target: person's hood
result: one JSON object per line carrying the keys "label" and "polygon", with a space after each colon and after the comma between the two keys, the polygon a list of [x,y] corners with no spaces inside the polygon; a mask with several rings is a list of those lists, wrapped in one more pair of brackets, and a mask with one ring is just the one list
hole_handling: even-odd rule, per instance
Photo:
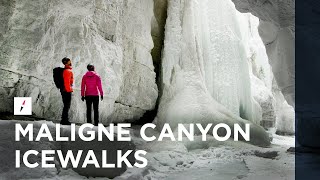
{"label": "person's hood", "polygon": [[65,69],[72,69],[72,66],[66,65],[65,64]]}
{"label": "person's hood", "polygon": [[90,77],[95,76],[97,75],[95,71],[87,71],[85,75],[86,76]]}

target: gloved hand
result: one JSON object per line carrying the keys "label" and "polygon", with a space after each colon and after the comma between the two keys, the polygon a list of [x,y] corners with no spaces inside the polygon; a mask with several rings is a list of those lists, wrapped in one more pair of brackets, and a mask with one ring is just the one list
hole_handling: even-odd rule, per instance
{"label": "gloved hand", "polygon": [[103,95],[101,95],[101,102],[103,99]]}
{"label": "gloved hand", "polygon": [[85,99],[84,95],[83,97],[82,95],[81,100],[84,101]]}

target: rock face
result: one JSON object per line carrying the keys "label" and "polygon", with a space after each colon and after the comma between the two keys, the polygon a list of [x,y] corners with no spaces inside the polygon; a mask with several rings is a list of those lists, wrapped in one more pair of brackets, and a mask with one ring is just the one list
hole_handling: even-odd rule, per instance
{"label": "rock face", "polygon": [[294,135],[295,133],[295,112],[293,107],[288,104],[285,100],[283,95],[277,85],[274,79],[273,84],[272,91],[275,98],[275,110],[277,118],[276,123],[276,128],[277,134],[283,134]]}
{"label": "rock face", "polygon": [[52,76],[52,69],[57,66],[62,66],[61,59],[66,56],[70,57],[73,61],[73,70],[75,79],[74,92],[70,113],[71,121],[85,123],[85,105],[80,99],[80,85],[82,76],[85,72],[87,63],[93,63],[96,67],[96,71],[101,76],[105,93],[105,99],[100,104],[100,116],[103,123],[113,122],[121,122],[127,120],[135,120],[140,118],[146,110],[150,110],[154,108],[158,94],[157,86],[155,82],[155,74],[150,52],[153,47],[153,43],[151,35],[151,21],[153,17],[153,2],[148,0],[138,1],[119,0],[105,1],[101,0],[67,1],[34,0],[29,2],[11,1],[6,1],[0,5],[1,13],[0,42],[1,60],[0,72],[1,76],[0,85],[1,111],[12,111],[13,97],[18,96],[29,96],[33,98],[33,113],[37,116],[52,119],[60,119],[62,104],[60,93],[54,86]]}
{"label": "rock face", "polygon": [[295,0],[285,0],[281,1],[275,0],[232,0],[237,8],[240,12],[249,12],[256,16],[260,19],[259,33],[266,47],[267,53],[269,58],[269,62],[272,67],[273,73],[279,87],[285,98],[290,105],[294,106],[295,94],[295,42]]}

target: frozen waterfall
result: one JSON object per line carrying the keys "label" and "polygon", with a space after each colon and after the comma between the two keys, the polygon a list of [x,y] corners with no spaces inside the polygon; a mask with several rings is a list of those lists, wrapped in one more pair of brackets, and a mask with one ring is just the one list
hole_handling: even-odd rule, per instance
{"label": "frozen waterfall", "polygon": [[[0,74],[4,77],[0,81],[0,100],[9,106],[0,105],[1,112],[12,112],[13,96],[28,96],[33,98],[33,113],[37,117],[59,121],[62,106],[61,98],[59,92],[54,86],[50,69],[60,65],[60,59],[68,55],[72,60],[75,77],[75,90],[70,113],[71,122],[85,123],[85,105],[81,100],[79,90],[81,76],[86,71],[85,66],[88,62],[95,64],[104,84],[106,96],[100,105],[101,122],[105,124],[112,122],[136,122],[148,111],[157,111],[154,122],[161,125],[167,122],[172,124],[201,122],[202,124],[224,122],[231,124],[238,122],[249,122],[258,125],[264,122],[272,122],[270,126],[274,126],[275,119],[292,119],[278,109],[290,109],[280,94],[275,96],[273,85],[273,78],[264,48],[257,31],[258,22],[250,14],[239,14],[231,0],[169,0],[167,5],[147,0],[137,1],[96,1],[87,0],[82,3],[68,1],[54,4],[49,3],[50,7],[43,9],[45,3],[35,0],[34,5],[23,1],[6,2],[0,5],[8,15],[0,20],[4,24],[0,33],[1,59]],[[166,8],[167,17],[155,10],[157,5]],[[157,52],[157,59],[150,54],[155,44]],[[59,9],[67,8],[74,13],[59,13]],[[153,36],[164,36],[161,54],[161,39]],[[165,21],[164,35],[159,30]],[[286,127],[286,123],[278,122],[279,126]],[[284,89],[280,83],[279,90]],[[14,7],[22,7],[19,11]],[[152,116],[148,122],[154,121]]]}
{"label": "frozen waterfall", "polygon": [[[165,123],[170,123],[172,127],[180,123],[216,123],[223,122],[231,125],[236,122],[240,123],[249,122],[243,119],[249,120],[253,123],[258,124],[261,119],[261,107],[254,101],[251,90],[248,59],[235,8],[231,1],[172,1],[168,1],[168,15],[166,26],[162,65],[162,89],[163,93],[160,99],[160,103],[156,121],[161,127]],[[256,125],[251,126],[257,129],[255,136],[260,136],[262,141],[268,141],[263,129]]]}

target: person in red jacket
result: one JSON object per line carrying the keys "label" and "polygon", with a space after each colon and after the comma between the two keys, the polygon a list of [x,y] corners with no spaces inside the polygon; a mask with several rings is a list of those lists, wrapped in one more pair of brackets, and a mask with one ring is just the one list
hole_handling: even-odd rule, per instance
{"label": "person in red jacket", "polygon": [[89,123],[93,122],[91,120],[91,114],[92,106],[93,104],[94,114],[94,125],[97,126],[99,122],[99,95],[100,93],[101,101],[103,100],[103,92],[101,80],[100,76],[95,72],[95,68],[94,65],[90,64],[87,67],[88,70],[84,76],[83,75],[81,86],[81,91],[82,101],[86,100],[87,112],[87,122]]}
{"label": "person in red jacket", "polygon": [[73,90],[72,85],[73,87],[74,80],[72,70],[72,64],[70,59],[65,57],[65,58],[62,59],[62,62],[65,66],[65,70],[63,71],[63,75],[64,87],[65,88],[61,89],[61,93],[64,106],[63,108],[62,117],[60,124],[66,125],[70,125],[68,113],[70,108],[71,103],[71,99]]}

